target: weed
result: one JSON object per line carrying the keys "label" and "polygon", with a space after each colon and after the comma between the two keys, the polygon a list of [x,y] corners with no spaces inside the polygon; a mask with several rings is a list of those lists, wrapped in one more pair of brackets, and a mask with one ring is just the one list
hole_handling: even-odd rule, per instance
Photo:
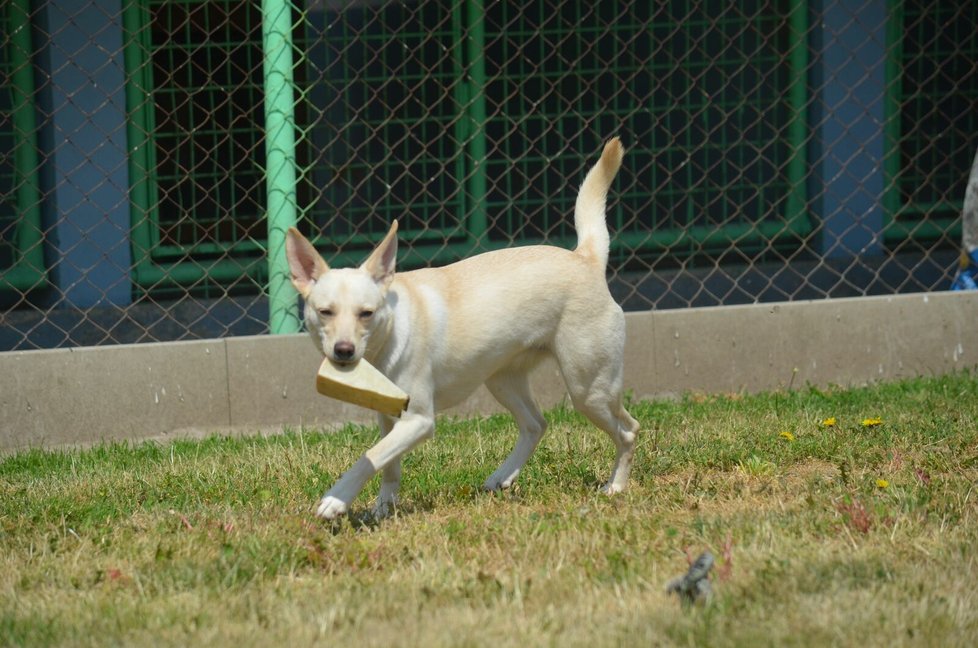
{"label": "weed", "polygon": [[772,475],[776,469],[776,464],[757,455],[752,454],[745,460],[738,463],[737,467],[740,472],[749,477],[764,477]]}
{"label": "weed", "polygon": [[871,514],[859,499],[848,499],[838,504],[837,509],[843,516],[844,522],[847,526],[863,534],[869,533],[873,525],[873,519]]}

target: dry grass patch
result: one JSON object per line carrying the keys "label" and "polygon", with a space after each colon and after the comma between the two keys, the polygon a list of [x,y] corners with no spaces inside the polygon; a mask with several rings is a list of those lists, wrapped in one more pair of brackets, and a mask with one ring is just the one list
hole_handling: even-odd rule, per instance
{"label": "dry grass patch", "polygon": [[[442,422],[438,436],[406,460],[402,508],[396,517],[375,525],[366,515],[376,484],[357,502],[351,518],[329,526],[310,515],[318,496],[369,444],[374,431],[353,426],[333,435],[299,429],[269,438],[180,441],[165,445],[113,445],[72,452],[25,452],[0,460],[0,645],[355,645],[359,646],[696,645],[969,645],[978,631],[974,549],[978,544],[974,486],[978,477],[978,383],[969,374],[848,390],[808,390],[732,398],[698,398],[669,403],[636,403],[631,407],[646,428],[629,492],[609,500],[596,492],[613,459],[608,439],[564,408],[548,413],[552,428],[512,494],[484,495],[477,488],[508,451],[516,433],[508,417]],[[663,587],[705,548],[715,553],[714,598],[710,604],[685,610]],[[880,425],[862,426],[867,417],[880,417]]]}

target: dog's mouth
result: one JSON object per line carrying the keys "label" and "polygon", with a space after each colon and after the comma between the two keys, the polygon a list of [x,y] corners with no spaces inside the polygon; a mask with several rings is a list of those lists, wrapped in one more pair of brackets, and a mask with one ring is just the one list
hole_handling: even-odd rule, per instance
{"label": "dog's mouth", "polygon": [[344,366],[348,366],[356,364],[360,360],[357,354],[350,355],[334,353],[323,354],[330,359],[330,361],[337,365]]}
{"label": "dog's mouth", "polygon": [[345,365],[356,363],[359,359],[359,353],[356,345],[348,341],[339,341],[329,348],[329,356],[334,363]]}

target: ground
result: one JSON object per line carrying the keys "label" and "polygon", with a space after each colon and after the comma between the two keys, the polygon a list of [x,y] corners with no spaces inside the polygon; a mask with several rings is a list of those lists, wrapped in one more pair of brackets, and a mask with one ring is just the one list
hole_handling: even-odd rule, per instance
{"label": "ground", "polygon": [[[478,488],[509,450],[517,432],[507,416],[441,422],[437,436],[405,461],[402,506],[396,516],[378,523],[368,517],[376,479],[355,503],[350,517],[329,525],[311,515],[321,493],[372,442],[374,429],[350,426],[337,433],[293,429],[276,436],[97,447],[71,451],[29,451],[0,459],[0,645],[403,645],[450,646],[623,645],[969,645],[978,632],[976,481],[978,474],[978,378],[968,373],[852,389],[802,389],[758,395],[689,395],[679,401],[630,404],[644,428],[629,491],[609,499],[597,491],[611,467],[614,452],[607,438],[565,407],[547,413],[552,428],[511,493],[485,494]],[[668,580],[686,571],[687,561],[708,548],[715,554],[712,602],[688,608],[664,591]]]}

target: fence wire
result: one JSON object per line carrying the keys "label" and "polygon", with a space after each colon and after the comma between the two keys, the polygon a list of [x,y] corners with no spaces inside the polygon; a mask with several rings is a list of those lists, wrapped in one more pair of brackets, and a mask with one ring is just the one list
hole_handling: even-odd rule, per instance
{"label": "fence wire", "polygon": [[[690,0],[587,2],[580,0],[329,0],[283,5],[290,14],[299,225],[334,265],[357,263],[396,218],[401,224],[401,269],[443,264],[483,250],[539,242],[573,246],[572,210],[577,187],[607,137],[620,135],[629,151],[608,203],[612,250],[608,275],[612,291],[626,309],[640,310],[948,289],[961,251],[961,206],[978,141],[978,4],[971,0],[746,1]],[[232,0],[3,0],[0,4],[0,350],[202,338],[268,332],[268,234],[261,3]]]}

